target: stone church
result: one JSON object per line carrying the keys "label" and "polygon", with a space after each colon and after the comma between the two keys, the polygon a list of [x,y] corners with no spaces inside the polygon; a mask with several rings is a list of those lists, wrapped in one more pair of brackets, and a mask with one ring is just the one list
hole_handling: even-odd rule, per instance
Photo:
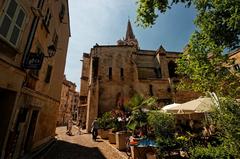
{"label": "stone church", "polygon": [[85,118],[81,120],[86,122],[86,127],[88,131],[90,130],[91,122],[97,117],[105,112],[124,105],[133,95],[137,93],[143,96],[155,96],[159,100],[157,100],[160,107],[174,102],[179,103],[188,101],[196,97],[196,94],[189,92],[179,92],[173,87],[179,81],[175,72],[176,65],[175,61],[181,53],[179,52],[166,51],[161,45],[158,50],[146,50],[140,49],[138,42],[133,32],[130,21],[128,21],[126,35],[123,40],[118,40],[116,45],[100,45],[96,44],[90,51],[90,53],[84,53],[82,63],[83,61],[82,69],[80,93],[80,107],[79,112]]}

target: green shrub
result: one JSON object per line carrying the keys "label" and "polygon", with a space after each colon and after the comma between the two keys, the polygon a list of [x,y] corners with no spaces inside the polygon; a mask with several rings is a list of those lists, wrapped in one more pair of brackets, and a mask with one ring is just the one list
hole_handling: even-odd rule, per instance
{"label": "green shrub", "polygon": [[209,124],[214,124],[216,129],[214,133],[215,133],[216,139],[214,139],[218,142],[208,142],[208,146],[204,147],[203,145],[199,145],[195,147],[192,147],[191,152],[191,158],[195,159],[213,159],[218,158],[225,159],[236,158],[240,158],[240,153],[239,155],[240,147],[240,124],[239,126],[240,120],[240,107],[239,103],[235,100],[231,98],[227,97],[221,98],[219,98],[219,103],[217,107],[215,109],[210,115],[211,123]]}
{"label": "green shrub", "polygon": [[110,128],[111,114],[110,112],[106,112],[101,116],[103,117],[98,118],[99,129],[100,128],[105,129],[109,129]]}
{"label": "green shrub", "polygon": [[190,158],[193,159],[230,159],[234,157],[232,156],[231,156],[230,152],[226,149],[227,148],[221,145],[221,146],[214,147],[210,145],[208,145],[208,147],[197,146],[190,150],[191,156]]}
{"label": "green shrub", "polygon": [[148,123],[154,130],[158,146],[158,153],[160,157],[163,157],[169,154],[174,149],[175,149],[177,144],[174,133],[175,131],[175,121],[173,115],[164,113],[159,111],[150,111],[148,114]]}
{"label": "green shrub", "polygon": [[167,136],[173,133],[174,133],[175,129],[175,120],[173,115],[171,114],[164,113],[159,111],[150,111],[148,114],[148,119],[147,117],[148,123],[149,125],[154,128],[156,136]]}

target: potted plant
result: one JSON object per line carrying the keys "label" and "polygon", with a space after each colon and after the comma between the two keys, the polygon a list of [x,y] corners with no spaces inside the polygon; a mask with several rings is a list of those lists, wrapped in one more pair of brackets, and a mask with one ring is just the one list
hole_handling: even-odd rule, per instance
{"label": "potted plant", "polygon": [[117,130],[115,128],[111,128],[113,129],[110,129],[108,135],[109,143],[114,144],[116,144],[116,134]]}
{"label": "potted plant", "polygon": [[158,156],[161,158],[168,156],[168,158],[170,158],[172,153],[171,152],[175,150],[177,145],[177,142],[175,136],[175,119],[173,115],[157,111],[150,111],[148,114],[148,124],[153,128],[155,135],[158,147]]}
{"label": "potted plant", "polygon": [[[147,117],[148,119],[148,112],[154,108],[155,106],[156,100],[154,97],[144,98],[143,96],[136,94],[130,100],[127,105],[131,112],[129,118],[129,120],[127,124],[127,128],[132,132],[132,135],[137,141],[138,142],[142,141],[142,137],[144,137],[148,136],[148,126],[149,128]],[[144,152],[140,150],[142,149],[141,148],[137,148],[133,146],[130,146],[131,152],[133,154],[131,154],[133,158],[141,157],[141,155],[146,155],[138,152]],[[141,137],[141,139],[136,139],[136,137]],[[148,151],[149,150],[145,151],[148,152]]]}
{"label": "potted plant", "polygon": [[109,125],[111,119],[111,115],[110,112],[105,112],[100,119],[99,117],[98,119],[99,127],[99,131],[98,131],[100,136],[101,136],[102,139],[107,139],[108,137],[108,129],[110,128]]}
{"label": "potted plant", "polygon": [[121,128],[121,124],[119,120],[118,122],[119,116],[120,118],[122,113],[124,113],[120,110],[116,109],[117,110],[113,110],[111,113],[111,118],[110,125],[109,123],[111,130],[110,128],[109,133],[108,135],[109,141],[111,144],[115,144],[116,142],[116,132],[120,130]]}
{"label": "potted plant", "polygon": [[133,132],[133,136],[136,129],[136,128],[140,129],[145,136],[147,132],[147,123],[148,125],[147,116],[148,116],[147,113],[156,102],[156,99],[153,97],[151,97],[146,99],[142,96],[137,94],[132,97],[127,105],[127,107],[129,107],[131,111],[131,116],[130,114],[129,120],[127,126],[127,128]]}

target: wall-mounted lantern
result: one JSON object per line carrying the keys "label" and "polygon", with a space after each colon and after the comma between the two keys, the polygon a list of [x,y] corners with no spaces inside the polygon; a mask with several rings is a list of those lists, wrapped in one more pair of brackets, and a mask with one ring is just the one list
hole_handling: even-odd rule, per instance
{"label": "wall-mounted lantern", "polygon": [[48,48],[48,56],[43,56],[46,57],[53,57],[56,53],[56,49],[54,45],[49,45]]}

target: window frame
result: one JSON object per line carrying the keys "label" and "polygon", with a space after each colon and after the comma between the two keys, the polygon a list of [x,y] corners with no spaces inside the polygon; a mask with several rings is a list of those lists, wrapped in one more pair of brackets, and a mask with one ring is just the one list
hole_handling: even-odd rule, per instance
{"label": "window frame", "polygon": [[[11,0],[10,1],[6,1],[3,7],[2,12],[0,12],[1,17],[0,18],[0,27],[2,26],[5,16],[7,16],[10,20],[11,21],[10,26],[7,32],[6,37],[1,34],[0,33],[0,38],[6,42],[11,46],[15,48],[18,48],[20,39],[22,38],[22,34],[24,30],[28,14],[23,6],[19,1],[15,0],[14,1],[16,2],[17,6],[12,19],[7,13],[7,11],[10,5],[11,1]],[[15,25],[19,30],[19,34],[15,43],[14,45],[11,41],[11,39]],[[21,10],[24,14],[24,18],[23,18],[21,26],[20,27],[17,23],[17,20],[20,12]]]}
{"label": "window frame", "polygon": [[61,7],[59,13],[59,19],[61,23],[63,22],[66,12],[66,7],[62,2]]}
{"label": "window frame", "polygon": [[56,49],[57,49],[59,38],[58,34],[57,33],[55,29],[53,36],[52,37],[52,42]]}
{"label": "window frame", "polygon": [[51,23],[52,16],[52,12],[50,8],[48,7],[45,14],[43,19],[42,20],[44,25],[48,32],[49,32],[49,28],[51,24],[50,21]]}
{"label": "window frame", "polygon": [[108,78],[111,82],[112,78],[112,67],[109,67],[108,70]]}
{"label": "window frame", "polygon": [[151,83],[149,86],[149,94],[150,96],[154,96],[153,87],[153,85]]}
{"label": "window frame", "polygon": [[120,69],[120,77],[123,82],[124,79],[124,68],[122,66]]}

